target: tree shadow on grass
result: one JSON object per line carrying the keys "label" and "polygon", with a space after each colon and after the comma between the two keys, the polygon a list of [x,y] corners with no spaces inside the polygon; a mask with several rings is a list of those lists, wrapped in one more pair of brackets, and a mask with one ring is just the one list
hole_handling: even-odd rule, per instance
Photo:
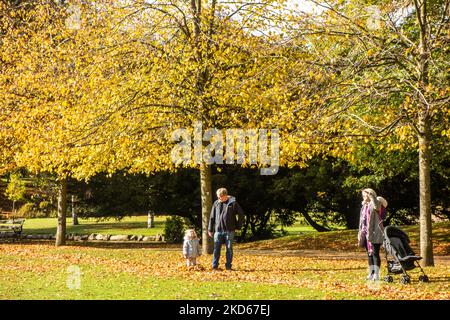
{"label": "tree shadow on grass", "polygon": [[[450,277],[443,276],[439,277],[430,276],[432,277],[430,277],[428,282],[423,282],[418,280],[419,276],[420,275],[413,275],[409,274],[411,279],[411,284],[415,285],[419,284],[423,284],[425,286],[428,284],[434,283],[438,284],[439,283],[450,283]],[[401,275],[399,276],[393,276],[393,284],[404,285],[400,282],[401,276]]]}
{"label": "tree shadow on grass", "polygon": [[432,275],[429,279],[430,284],[431,283],[438,282],[445,282],[450,283],[450,277],[446,276],[438,277],[434,277]]}

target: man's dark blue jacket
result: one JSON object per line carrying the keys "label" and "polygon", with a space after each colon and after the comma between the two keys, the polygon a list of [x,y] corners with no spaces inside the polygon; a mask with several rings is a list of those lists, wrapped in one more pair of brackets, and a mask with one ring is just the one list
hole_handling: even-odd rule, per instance
{"label": "man's dark blue jacket", "polygon": [[212,206],[211,213],[208,227],[208,231],[213,232],[225,231],[232,232],[241,228],[243,223],[244,215],[243,211],[241,207],[236,201],[235,197],[230,196],[226,202],[226,208],[221,213],[221,202],[217,199]]}

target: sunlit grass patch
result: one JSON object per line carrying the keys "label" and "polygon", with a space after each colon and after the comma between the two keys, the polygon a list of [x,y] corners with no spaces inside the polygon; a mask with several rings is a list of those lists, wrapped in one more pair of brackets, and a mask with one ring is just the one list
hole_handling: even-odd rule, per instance
{"label": "sunlit grass patch", "polygon": [[[155,226],[152,228],[147,228],[147,216],[135,216],[129,217],[127,216],[120,220],[111,219],[98,221],[94,218],[82,219],[79,218],[79,225],[72,225],[72,218],[67,218],[67,233],[88,234],[94,233],[116,235],[120,234],[129,235],[139,235],[150,236],[164,233],[164,225],[166,218],[165,216],[155,216]],[[24,224],[23,233],[28,234],[56,234],[57,220],[56,218],[35,218],[33,219],[27,219]]]}
{"label": "sunlit grass patch", "polygon": [[[181,249],[147,248],[126,248],[114,249],[98,247],[81,247],[72,246],[56,247],[51,244],[9,244],[0,244],[0,298],[5,299],[244,299],[445,299],[449,299],[450,268],[448,264],[425,269],[431,280],[428,284],[418,282],[418,270],[411,271],[412,283],[407,286],[400,284],[398,276],[392,284],[382,282],[376,283],[365,281],[366,269],[366,259],[355,258],[337,259],[322,257],[295,255],[297,256],[252,254],[236,248],[232,271],[211,271],[211,255],[203,255],[198,259],[200,268],[187,268],[181,254]],[[78,275],[73,270],[79,270],[79,288],[71,288],[67,281]],[[219,267],[223,268],[224,254]]]}

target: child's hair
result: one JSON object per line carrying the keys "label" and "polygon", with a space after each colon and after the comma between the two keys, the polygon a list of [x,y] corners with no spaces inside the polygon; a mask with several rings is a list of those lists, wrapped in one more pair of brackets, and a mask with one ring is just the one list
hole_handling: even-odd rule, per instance
{"label": "child's hair", "polygon": [[381,204],[384,208],[386,208],[388,204],[387,200],[380,196],[378,196],[377,199]]}
{"label": "child's hair", "polygon": [[[192,229],[187,229],[185,232],[184,240],[190,240],[198,238],[197,237],[197,233],[196,235],[195,229],[191,228]],[[192,238],[191,236],[192,233]]]}

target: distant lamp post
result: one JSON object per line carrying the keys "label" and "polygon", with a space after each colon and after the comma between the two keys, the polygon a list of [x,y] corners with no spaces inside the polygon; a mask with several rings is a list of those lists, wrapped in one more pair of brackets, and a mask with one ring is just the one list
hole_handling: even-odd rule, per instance
{"label": "distant lamp post", "polygon": [[79,225],[78,217],[77,216],[75,210],[75,204],[76,200],[74,195],[72,195],[71,197],[71,201],[72,217],[72,225]]}
{"label": "distant lamp post", "polygon": [[154,228],[154,213],[152,211],[148,211],[148,224],[147,228]]}

